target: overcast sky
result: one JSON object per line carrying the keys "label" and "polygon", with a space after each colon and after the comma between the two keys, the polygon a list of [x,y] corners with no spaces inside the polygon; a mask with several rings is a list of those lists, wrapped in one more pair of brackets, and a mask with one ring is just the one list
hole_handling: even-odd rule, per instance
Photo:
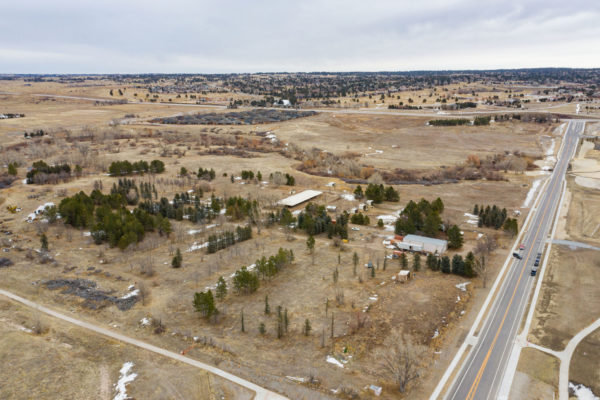
{"label": "overcast sky", "polygon": [[524,67],[600,67],[600,0],[392,0],[388,1],[354,0],[224,0],[218,1],[186,0],[6,0],[0,4],[0,73],[115,73],[168,72],[197,73],[279,71],[374,71],[513,68]]}

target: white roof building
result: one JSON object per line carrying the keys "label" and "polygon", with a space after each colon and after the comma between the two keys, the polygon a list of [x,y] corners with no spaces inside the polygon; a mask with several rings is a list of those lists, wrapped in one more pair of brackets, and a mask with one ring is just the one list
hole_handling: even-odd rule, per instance
{"label": "white roof building", "polygon": [[278,204],[289,207],[294,207],[300,204],[316,197],[322,194],[322,191],[312,190],[305,190],[305,191],[295,194],[279,201]]}
{"label": "white roof building", "polygon": [[396,242],[396,246],[400,249],[404,250],[417,251],[423,251],[429,253],[436,253],[441,255],[447,251],[447,241],[439,239],[432,238],[416,235],[409,234],[404,237],[402,242]]}

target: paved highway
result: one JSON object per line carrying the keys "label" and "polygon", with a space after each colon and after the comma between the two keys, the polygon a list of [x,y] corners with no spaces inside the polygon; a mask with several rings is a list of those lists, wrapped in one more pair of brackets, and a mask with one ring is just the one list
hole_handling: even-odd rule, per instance
{"label": "paved highway", "polygon": [[562,182],[570,160],[577,146],[579,135],[583,132],[584,122],[570,121],[567,127],[558,161],[536,209],[532,210],[533,215],[521,242],[525,245],[525,250],[521,251],[522,260],[514,259],[511,267],[478,337],[477,342],[467,358],[446,397],[452,400],[495,399],[523,316],[535,278],[529,275],[538,252],[542,252],[561,194]]}

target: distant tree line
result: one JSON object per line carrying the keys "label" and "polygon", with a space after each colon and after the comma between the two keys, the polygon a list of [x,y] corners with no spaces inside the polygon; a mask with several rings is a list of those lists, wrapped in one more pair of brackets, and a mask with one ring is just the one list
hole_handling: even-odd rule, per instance
{"label": "distant tree line", "polygon": [[111,163],[108,169],[109,174],[113,176],[123,176],[130,175],[134,173],[142,174],[150,172],[151,173],[161,173],[165,171],[165,166],[163,161],[157,160],[153,160],[149,163],[143,160],[132,163],[127,160],[122,161],[115,161]]}
{"label": "distant tree line", "polygon": [[469,125],[472,121],[468,119],[436,119],[434,120],[430,120],[429,119],[428,124],[432,126],[450,126]]}

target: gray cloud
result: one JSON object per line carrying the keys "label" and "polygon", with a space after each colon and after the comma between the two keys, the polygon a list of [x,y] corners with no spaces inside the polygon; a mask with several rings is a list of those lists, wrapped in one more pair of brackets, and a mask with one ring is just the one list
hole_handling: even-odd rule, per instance
{"label": "gray cloud", "polygon": [[22,0],[0,5],[0,73],[19,73],[208,72],[400,70],[433,69],[532,67],[541,66],[600,67],[600,2],[587,0],[547,0],[511,1],[487,0],[369,1],[313,0],[297,1],[245,0],[203,1],[194,0],[142,1],[137,0],[71,1]]}

